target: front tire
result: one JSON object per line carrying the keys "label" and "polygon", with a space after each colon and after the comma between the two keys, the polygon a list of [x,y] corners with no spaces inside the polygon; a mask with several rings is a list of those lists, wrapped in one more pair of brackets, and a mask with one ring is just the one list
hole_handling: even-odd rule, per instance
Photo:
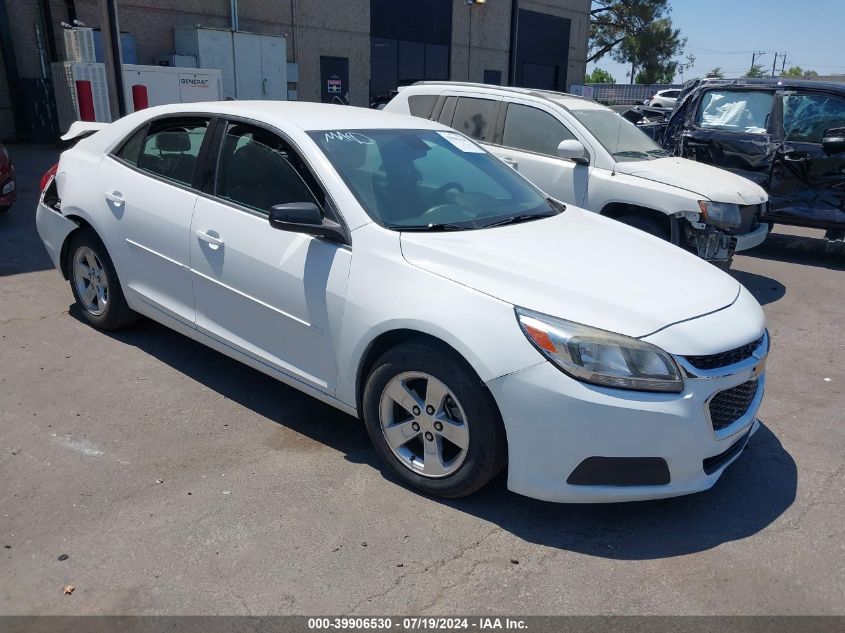
{"label": "front tire", "polygon": [[134,323],[139,315],[129,308],[122,291],[119,280],[111,259],[104,245],[92,228],[84,228],[73,234],[67,250],[66,268],[75,300],[84,318],[94,327],[104,330],[116,330]]}
{"label": "front tire", "polygon": [[469,495],[484,486],[501,471],[506,462],[506,441],[504,429],[498,409],[478,377],[465,361],[449,349],[422,341],[404,344],[387,351],[375,364],[367,379],[363,396],[363,411],[366,428],[378,456],[403,482],[425,493],[446,498],[455,498]]}

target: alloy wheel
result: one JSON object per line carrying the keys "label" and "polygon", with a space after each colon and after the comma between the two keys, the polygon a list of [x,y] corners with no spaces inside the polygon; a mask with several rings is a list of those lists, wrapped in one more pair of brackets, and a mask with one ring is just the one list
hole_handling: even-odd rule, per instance
{"label": "alloy wheel", "polygon": [[107,309],[109,298],[108,278],[101,260],[93,250],[87,246],[81,246],[74,255],[73,266],[73,277],[78,296],[83,308],[90,313],[96,316],[102,315]]}
{"label": "alloy wheel", "polygon": [[469,429],[464,410],[454,393],[441,381],[429,374],[422,372],[404,372],[391,379],[385,387],[380,398],[379,413],[381,429],[387,444],[393,453],[406,468],[424,477],[439,478],[448,476],[456,472],[465,461],[469,446]]}

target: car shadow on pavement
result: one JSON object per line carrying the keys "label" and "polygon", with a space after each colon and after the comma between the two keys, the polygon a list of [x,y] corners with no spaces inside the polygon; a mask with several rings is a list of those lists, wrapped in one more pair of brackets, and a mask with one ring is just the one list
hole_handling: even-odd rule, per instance
{"label": "car shadow on pavement", "polygon": [[777,301],[786,295],[786,290],[785,286],[773,278],[753,273],[737,270],[731,270],[730,274],[746,288],[755,298],[762,305],[766,305]]}
{"label": "car shadow on pavement", "polygon": [[[710,491],[666,500],[600,505],[556,504],[530,499],[506,490],[506,472],[475,494],[459,500],[431,499],[445,506],[490,522],[526,541],[550,547],[619,560],[658,559],[701,551],[755,534],[775,521],[795,500],[797,485],[797,465],[770,430],[762,425],[745,450]],[[403,485],[377,459],[363,424],[336,409],[150,320],[144,319],[132,328],[102,334],[137,348],[227,398],[288,429],[343,453],[349,462],[371,466],[397,486]],[[76,305],[70,307],[70,315],[84,322]],[[420,494],[409,489],[407,495]]]}
{"label": "car shadow on pavement", "polygon": [[760,246],[740,253],[744,256],[826,268],[841,271],[845,270],[845,245],[841,242],[832,242],[824,238],[806,236],[781,233],[771,233]]}
{"label": "car shadow on pavement", "polygon": [[795,501],[797,486],[797,470],[795,462],[776,437],[765,425],[761,426],[739,458],[731,464],[713,488],[705,492],[663,500],[596,505],[549,503],[530,499],[507,491],[504,475],[472,497],[448,502],[452,507],[480,517],[529,542],[551,547],[609,559],[640,560],[666,558],[708,550],[724,543],[749,537],[773,523]]}

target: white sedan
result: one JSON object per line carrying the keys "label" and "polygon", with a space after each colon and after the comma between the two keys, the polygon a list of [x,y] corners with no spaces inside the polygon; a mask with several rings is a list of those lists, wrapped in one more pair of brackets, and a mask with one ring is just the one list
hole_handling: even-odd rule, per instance
{"label": "white sedan", "polygon": [[68,281],[81,313],[95,328],[126,327],[142,314],[364,420],[377,454],[402,481],[427,493],[453,498],[476,491],[507,466],[509,489],[540,499],[575,502],[617,501],[673,496],[708,489],[741,451],[759,424],[755,417],[763,395],[768,338],[761,306],[737,281],[690,254],[638,230],[551,199],[472,140],[440,124],[406,116],[347,107],[304,103],[229,102],[164,106],[135,113],[97,131],[63,154],[53,177],[48,175],[37,213],[37,228],[54,263]]}

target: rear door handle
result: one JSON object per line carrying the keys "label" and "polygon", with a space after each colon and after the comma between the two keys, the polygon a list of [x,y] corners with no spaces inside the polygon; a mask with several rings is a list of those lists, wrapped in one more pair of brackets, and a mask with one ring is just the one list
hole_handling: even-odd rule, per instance
{"label": "rear door handle", "polygon": [[221,238],[212,235],[207,232],[201,231],[197,231],[196,234],[197,238],[209,244],[211,249],[215,250],[223,246],[225,241]]}
{"label": "rear door handle", "polygon": [[502,161],[514,169],[517,170],[519,165],[518,161],[512,158],[508,157],[502,157]]}
{"label": "rear door handle", "polygon": [[119,207],[123,205],[125,201],[122,194],[117,191],[112,192],[104,192],[105,199],[111,202],[117,207]]}

